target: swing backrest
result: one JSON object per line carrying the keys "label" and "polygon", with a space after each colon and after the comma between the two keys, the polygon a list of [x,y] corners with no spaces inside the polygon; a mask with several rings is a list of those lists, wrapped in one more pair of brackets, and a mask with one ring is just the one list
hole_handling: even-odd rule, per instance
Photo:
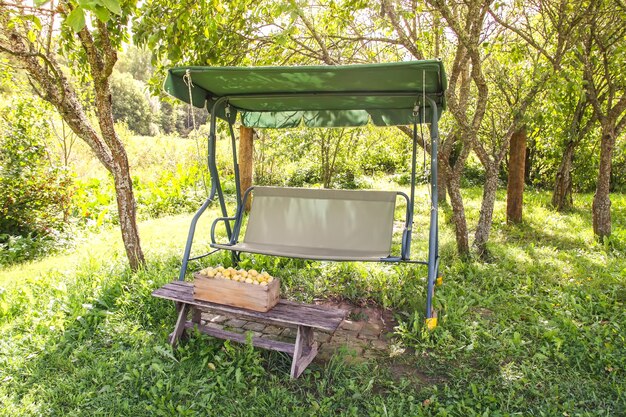
{"label": "swing backrest", "polygon": [[386,191],[364,191],[267,187],[255,187],[251,210],[243,242],[235,245],[235,250],[281,256],[311,259],[346,260],[379,260],[390,256],[396,200],[398,193]]}

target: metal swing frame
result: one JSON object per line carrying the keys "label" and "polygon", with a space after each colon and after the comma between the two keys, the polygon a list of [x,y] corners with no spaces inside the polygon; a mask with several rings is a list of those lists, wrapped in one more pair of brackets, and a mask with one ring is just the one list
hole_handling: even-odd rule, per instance
{"label": "metal swing frame", "polygon": [[[437,156],[439,140],[438,123],[438,109],[436,101],[428,93],[404,92],[355,91],[347,92],[335,92],[260,94],[236,94],[223,96],[214,101],[211,109],[210,128],[208,139],[208,166],[211,179],[211,188],[209,196],[192,218],[181,266],[179,280],[184,281],[189,261],[200,259],[219,251],[220,247],[202,255],[191,257],[191,251],[197,223],[202,215],[213,201],[218,200],[222,216],[214,221],[211,232],[213,236],[216,223],[220,220],[224,222],[229,242],[237,238],[243,219],[245,201],[249,196],[251,189],[247,190],[242,199],[236,145],[236,140],[230,115],[232,105],[228,102],[234,98],[259,99],[301,98],[327,96],[332,97],[378,96],[387,97],[414,97],[415,101],[412,144],[411,187],[410,196],[401,193],[407,200],[407,208],[406,223],[402,238],[401,256],[382,258],[380,262],[400,262],[426,265],[428,269],[426,307],[426,321],[436,319],[433,304],[434,289],[439,273],[439,255],[438,194],[437,190],[438,162]],[[431,199],[430,208],[429,243],[427,260],[410,260],[410,250],[415,202],[415,194],[417,163],[417,123],[428,123],[425,119],[427,102],[431,110],[430,133],[430,195]],[[236,190],[236,210],[234,215],[229,217],[216,163],[217,117],[218,111],[224,111],[228,124],[231,141]],[[231,252],[235,262],[239,262],[239,252]],[[235,222],[231,229],[231,221]]]}

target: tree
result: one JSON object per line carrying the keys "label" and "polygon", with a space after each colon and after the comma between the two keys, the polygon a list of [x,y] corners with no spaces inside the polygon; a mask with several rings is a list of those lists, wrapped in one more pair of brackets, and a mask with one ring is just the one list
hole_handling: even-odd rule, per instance
{"label": "tree", "polygon": [[507,191],[507,223],[518,223],[522,222],[523,204],[524,176],[525,172],[526,148],[526,128],[522,127],[519,131],[515,132],[510,141],[509,164]]}
{"label": "tree", "polygon": [[149,81],[154,71],[151,62],[151,52],[145,49],[139,48],[130,44],[122,54],[119,54],[119,58],[115,68],[117,70],[121,73],[130,73],[134,79],[146,83]]}
{"label": "tree", "polygon": [[[247,189],[252,186],[253,176],[253,155],[254,147],[253,143],[254,133],[254,129],[243,126],[240,126],[239,132],[240,132],[238,159],[241,182],[241,197],[243,197]],[[245,207],[245,211],[249,211],[251,207],[251,200],[247,199]]]}
{"label": "tree", "polygon": [[153,114],[150,104],[143,91],[143,82],[134,79],[130,73],[121,73],[114,70],[110,79],[110,85],[112,96],[112,109],[114,121],[122,121],[126,123],[131,130],[140,135],[150,135],[151,131],[150,126],[153,121],[158,119],[158,115]]}
{"label": "tree", "polygon": [[[595,124],[595,117],[592,111],[589,116],[590,104],[586,92],[581,93],[576,90],[573,112],[571,105],[571,97],[561,97],[561,105],[565,104],[572,115],[567,115],[566,128],[562,133],[564,141],[562,157],[556,174],[551,202],[553,207],[558,211],[565,211],[573,207],[573,181],[572,177],[574,154],[576,149]],[[581,81],[580,86],[584,88]]]}
{"label": "tree", "polygon": [[620,1],[607,0],[591,2],[591,11],[583,27],[581,47],[577,48],[575,53],[582,66],[586,92],[596,118],[599,122],[601,129],[600,158],[596,189],[592,206],[594,233],[602,240],[611,234],[611,214],[610,185],[613,154],[616,140],[626,126],[626,76],[623,70],[623,64],[626,59],[626,6]]}
{"label": "tree", "polygon": [[[433,5],[437,7],[462,46],[467,50],[467,56],[472,64],[471,79],[478,93],[476,104],[477,114],[488,112],[491,123],[483,124],[483,117],[474,125],[469,124],[464,113],[449,107],[485,169],[485,181],[479,219],[473,245],[480,257],[488,255],[487,244],[491,229],[500,167],[507,153],[511,138],[523,125],[526,112],[553,74],[560,66],[562,60],[572,41],[568,34],[575,30],[584,10],[574,13],[560,3],[539,0],[535,3],[512,4],[510,9],[498,2],[493,8],[490,0],[481,1],[468,5],[465,13],[456,12],[443,1],[433,0]],[[485,27],[488,23],[485,12],[499,25],[494,28]],[[480,47],[487,38],[491,40],[492,45],[488,45],[489,53]],[[483,31],[492,34],[489,38],[483,35]],[[505,107],[498,106],[497,102],[506,103]],[[491,94],[489,85],[495,87]],[[568,29],[559,31],[563,26]],[[526,63],[530,57],[530,66]]]}
{"label": "tree", "polygon": [[[52,105],[78,137],[85,141],[105,168],[111,173],[114,181],[120,225],[125,248],[131,269],[136,270],[145,263],[136,222],[136,207],[126,151],[115,130],[113,116],[110,82],[110,77],[117,59],[117,52],[126,36],[128,20],[135,10],[135,3],[131,1],[103,0],[54,0],[49,3],[38,1],[34,7],[22,2],[0,4],[0,50],[10,56],[12,65],[25,71],[32,87],[37,94]],[[75,65],[70,69],[82,79],[81,88],[88,86],[93,94],[98,126],[93,126],[88,117],[89,109],[80,100],[77,88],[67,74],[68,70],[62,67],[59,53]]]}
{"label": "tree", "polygon": [[322,183],[324,188],[331,188],[338,169],[338,163],[343,159],[345,152],[349,152],[357,142],[359,133],[357,129],[343,129],[324,129],[319,131],[313,136],[313,140],[319,145],[319,157]]}

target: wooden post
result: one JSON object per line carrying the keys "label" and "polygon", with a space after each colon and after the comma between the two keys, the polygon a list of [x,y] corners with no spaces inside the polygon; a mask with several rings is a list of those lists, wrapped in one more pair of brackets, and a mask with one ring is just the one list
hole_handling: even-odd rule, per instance
{"label": "wooden post", "polygon": [[[254,132],[252,128],[240,126],[239,151],[239,168],[242,198],[243,198],[243,193],[252,185],[253,167],[253,140]],[[250,209],[251,200],[249,198],[246,203],[245,211],[249,211]]]}
{"label": "wooden post", "polygon": [[314,333],[312,328],[307,326],[298,326],[298,327],[291,369],[291,378],[294,379],[298,378],[315,357],[317,355],[318,345],[314,338]]}
{"label": "wooden post", "polygon": [[188,312],[190,307],[189,304],[183,303],[177,303],[178,316],[175,328],[172,334],[170,334],[170,338],[169,342],[174,348],[181,337],[185,329],[185,325],[187,317]]}
{"label": "wooden post", "polygon": [[526,139],[526,131],[524,126],[512,135],[510,143],[509,166],[507,193],[507,223],[520,223],[522,220],[523,196],[524,187],[525,169]]}

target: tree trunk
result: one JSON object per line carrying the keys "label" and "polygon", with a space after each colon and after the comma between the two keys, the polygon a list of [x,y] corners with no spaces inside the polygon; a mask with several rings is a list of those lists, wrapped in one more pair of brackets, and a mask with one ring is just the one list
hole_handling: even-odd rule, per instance
{"label": "tree trunk", "polygon": [[440,204],[447,204],[447,185],[449,173],[449,152],[446,156],[445,152],[440,152],[438,156],[438,173],[437,184],[438,200]]}
{"label": "tree trunk", "polygon": [[[136,271],[145,264],[145,258],[141,248],[138,228],[136,220],[136,202],[134,198],[132,180],[126,151],[116,132],[113,118],[112,99],[108,77],[94,77],[95,102],[99,125],[102,137],[110,150],[112,158],[112,163],[109,170],[114,178],[119,218],[122,237],[131,270]],[[95,74],[99,74],[97,70],[91,69]]]}
{"label": "tree trunk", "polygon": [[573,207],[572,190],[572,178],[571,178],[573,159],[575,149],[589,130],[593,127],[595,117],[593,117],[584,124],[583,123],[584,114],[589,104],[586,95],[579,98],[572,116],[573,116],[568,130],[568,139],[560,165],[556,175],[552,203],[553,207],[560,211],[564,211]]}
{"label": "tree trunk", "polygon": [[524,126],[512,135],[510,143],[509,166],[507,192],[507,223],[520,223],[522,220],[524,183],[525,171],[526,147],[526,132]]}
{"label": "tree trunk", "polygon": [[486,173],[485,184],[483,188],[483,197],[481,205],[479,220],[475,234],[474,247],[477,251],[478,255],[483,259],[487,254],[486,245],[489,238],[493,217],[493,213],[496,196],[498,177],[498,170],[495,163],[491,163],[486,168]]}
{"label": "tree trunk", "polygon": [[554,189],[552,197],[552,205],[556,210],[560,212],[568,210],[573,207],[572,187],[572,176],[571,178],[574,151],[577,143],[571,140],[567,144],[558,170],[556,175]]}
{"label": "tree trunk", "polygon": [[611,215],[610,211],[611,203],[609,194],[610,188],[610,179],[611,173],[612,157],[615,141],[615,136],[612,122],[607,122],[602,127],[600,161],[598,177],[596,189],[592,206],[593,218],[593,229],[595,234],[603,241],[604,237],[610,236],[611,232]]}
{"label": "tree trunk", "polygon": [[525,184],[531,184],[531,179],[532,169],[534,161],[534,157],[536,150],[536,140],[531,134],[531,137],[527,139],[526,155],[525,160],[525,165],[524,180]]}
{"label": "tree trunk", "polygon": [[458,255],[462,258],[466,258],[469,254],[469,241],[467,223],[464,209],[464,205],[460,189],[461,179],[462,174],[470,149],[468,145],[464,144],[459,156],[451,167],[446,159],[445,163],[448,174],[447,184],[453,215],[452,219],[455,226],[455,235]]}
{"label": "tree trunk", "polygon": [[136,205],[132,185],[132,180],[128,168],[128,162],[126,157],[119,161],[114,161],[114,167],[112,171],[115,187],[118,212],[123,242],[131,270],[135,271],[145,264],[145,259],[141,247],[139,233],[136,221]]}
{"label": "tree trunk", "polygon": [[[252,186],[253,170],[253,141],[254,129],[240,125],[239,150],[239,172],[241,184],[241,198],[246,190]],[[248,199],[245,206],[246,211],[250,211],[251,201],[252,200]]]}
{"label": "tree trunk", "polygon": [[469,256],[469,242],[467,224],[462,197],[460,190],[460,175],[455,175],[453,170],[452,171],[447,184],[450,197],[450,203],[452,207],[453,217],[453,222],[455,226],[455,235],[458,255],[463,258]]}

